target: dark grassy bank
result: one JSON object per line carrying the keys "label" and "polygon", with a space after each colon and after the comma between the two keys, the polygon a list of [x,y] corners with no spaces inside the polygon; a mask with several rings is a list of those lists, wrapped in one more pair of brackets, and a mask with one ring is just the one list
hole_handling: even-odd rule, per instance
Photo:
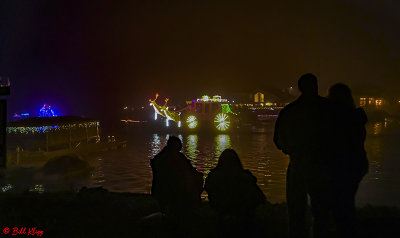
{"label": "dark grassy bank", "polygon": [[[34,227],[45,232],[42,237],[177,237],[190,235],[190,237],[218,237],[218,220],[216,215],[209,207],[208,203],[204,202],[196,217],[193,217],[186,221],[185,229],[171,222],[163,220],[157,215],[158,209],[157,203],[148,195],[141,194],[119,193],[109,192],[103,189],[83,189],[78,193],[49,193],[39,194],[35,193],[15,194],[4,193],[0,195],[0,237],[24,237],[23,235],[15,236],[3,234],[3,228],[8,227]],[[400,209],[387,207],[367,206],[359,209],[361,237],[400,237]],[[258,209],[256,222],[259,226],[259,232],[265,237],[287,237],[287,220],[285,204],[268,204]],[[333,226],[332,237],[336,237]]]}

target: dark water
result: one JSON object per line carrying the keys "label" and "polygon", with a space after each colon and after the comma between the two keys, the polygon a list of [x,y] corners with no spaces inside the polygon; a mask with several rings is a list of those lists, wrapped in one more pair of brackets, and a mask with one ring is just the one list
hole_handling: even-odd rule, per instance
{"label": "dark water", "polygon": [[[250,170],[257,178],[260,187],[271,202],[285,202],[285,194],[286,170],[289,158],[275,148],[272,141],[273,129],[272,125],[261,128],[254,128],[245,133],[204,135],[192,134],[177,134],[183,142],[183,151],[197,169],[205,174],[217,164],[218,158],[222,151],[227,148],[234,148],[238,153],[245,168]],[[98,162],[92,175],[93,185],[100,185],[112,191],[143,193],[150,193],[152,175],[149,160],[165,146],[169,133],[155,133],[150,130],[139,127],[124,128],[124,136],[129,141],[126,149],[108,152],[104,153],[97,158]],[[393,205],[400,206],[400,132],[398,122],[369,123],[366,145],[370,163],[370,172],[361,183],[357,199],[359,206],[368,203],[376,205]]]}

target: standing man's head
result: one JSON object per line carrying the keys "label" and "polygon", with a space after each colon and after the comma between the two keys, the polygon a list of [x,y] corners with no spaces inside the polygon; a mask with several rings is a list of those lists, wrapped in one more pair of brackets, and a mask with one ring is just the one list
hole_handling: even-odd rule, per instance
{"label": "standing man's head", "polygon": [[180,151],[182,148],[182,143],[180,139],[178,137],[174,136],[169,136],[169,138],[167,142],[167,147],[168,147],[175,150]]}
{"label": "standing man's head", "polygon": [[310,73],[308,73],[301,76],[298,81],[298,87],[300,91],[303,95],[318,95],[318,84],[316,76]]}

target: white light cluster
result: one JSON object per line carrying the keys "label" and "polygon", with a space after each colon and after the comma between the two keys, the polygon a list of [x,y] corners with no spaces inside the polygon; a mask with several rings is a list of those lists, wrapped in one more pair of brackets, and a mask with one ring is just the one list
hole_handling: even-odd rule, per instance
{"label": "white light cluster", "polygon": [[211,98],[207,95],[203,95],[201,99],[197,99],[197,101],[208,102],[228,102],[228,100],[226,99],[222,99],[221,96],[217,95],[213,96],[213,98]]}

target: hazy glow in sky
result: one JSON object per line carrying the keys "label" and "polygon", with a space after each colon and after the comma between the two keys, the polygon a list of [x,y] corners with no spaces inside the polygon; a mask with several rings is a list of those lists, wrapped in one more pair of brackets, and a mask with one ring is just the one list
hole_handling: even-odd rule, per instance
{"label": "hazy glow in sky", "polygon": [[225,95],[229,93],[272,87],[287,87],[295,85],[300,74],[311,72],[319,77],[322,92],[331,84],[339,81],[347,83],[356,88],[366,85],[382,89],[391,93],[400,89],[400,59],[398,55],[400,38],[400,3],[396,1],[347,1],[343,0],[329,1],[299,1],[289,4],[272,1],[195,1],[152,3],[148,1],[132,1],[112,4],[108,1],[44,1],[7,1],[1,6],[0,41],[0,75],[9,76],[12,82],[12,94],[9,98],[10,113],[36,108],[44,103],[55,105],[64,111],[79,115],[98,115],[128,103],[143,103],[156,92],[174,99],[192,99],[204,93]]}

